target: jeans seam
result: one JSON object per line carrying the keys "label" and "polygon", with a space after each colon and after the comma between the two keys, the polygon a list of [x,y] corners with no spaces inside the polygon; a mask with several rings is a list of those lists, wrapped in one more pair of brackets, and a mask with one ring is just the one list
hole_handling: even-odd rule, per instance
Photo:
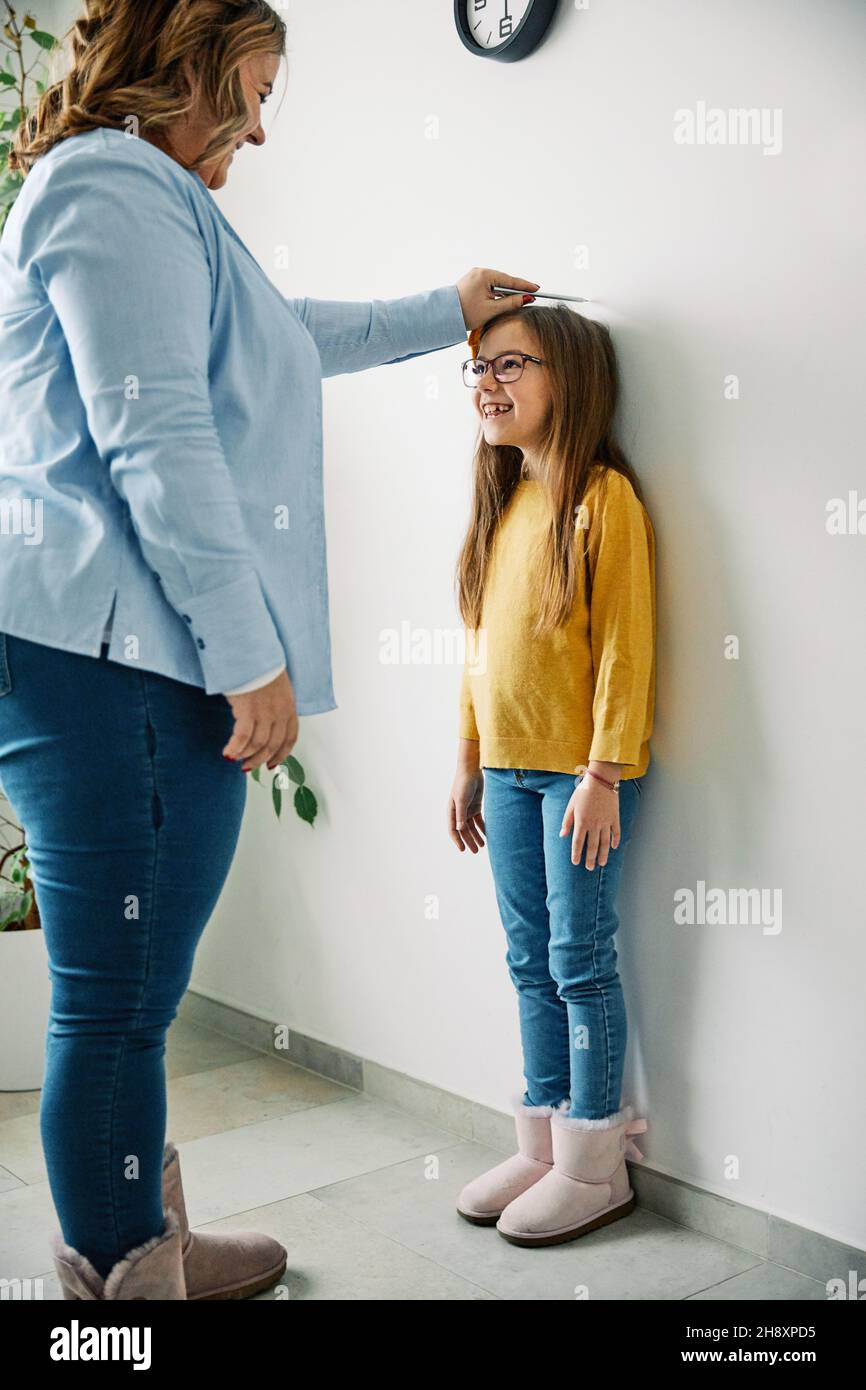
{"label": "jeans seam", "polygon": [[[150,978],[154,923],[155,888],[159,856],[159,826],[153,826],[154,847],[150,889],[150,898],[146,964],[133,1026],[137,1027],[141,1016],[143,996]],[[109,1149],[110,1162],[109,1183],[116,1246],[120,1244],[117,1221],[117,1202],[115,1196],[115,1177],[113,1164],[111,1160],[114,1148],[114,1129],[117,1111],[116,1095],[121,1063],[126,1051],[126,1037],[121,1042],[116,1072],[111,1112],[111,1137]],[[146,676],[142,673],[142,694],[146,723],[151,724],[147,692]],[[153,753],[148,749],[154,794],[158,796]]]}
{"label": "jeans seam", "polygon": [[602,899],[602,888],[605,865],[599,867],[593,932],[592,963],[593,985],[600,997],[604,1025],[606,1060],[605,1091],[604,1115],[611,1114],[610,1105],[611,1045],[607,1005],[604,990],[599,987],[596,980],[597,972],[596,952],[598,945],[598,930],[600,906]]}

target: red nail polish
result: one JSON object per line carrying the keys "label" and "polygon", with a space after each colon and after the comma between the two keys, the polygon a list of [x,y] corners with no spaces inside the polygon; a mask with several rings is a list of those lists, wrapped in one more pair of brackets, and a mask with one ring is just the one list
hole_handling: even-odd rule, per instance
{"label": "red nail polish", "polygon": [[525,304],[529,302],[534,302],[535,296],[528,294],[524,294],[521,301]]}

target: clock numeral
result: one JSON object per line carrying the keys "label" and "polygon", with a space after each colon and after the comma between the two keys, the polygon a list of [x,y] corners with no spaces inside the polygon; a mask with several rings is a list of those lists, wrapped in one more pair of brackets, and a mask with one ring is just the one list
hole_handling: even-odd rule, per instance
{"label": "clock numeral", "polygon": [[486,8],[487,0],[474,0],[474,8],[475,14],[482,10]]}
{"label": "clock numeral", "polygon": [[499,35],[501,39],[507,38],[512,34],[513,28],[513,17],[507,14],[500,20],[499,27]]}

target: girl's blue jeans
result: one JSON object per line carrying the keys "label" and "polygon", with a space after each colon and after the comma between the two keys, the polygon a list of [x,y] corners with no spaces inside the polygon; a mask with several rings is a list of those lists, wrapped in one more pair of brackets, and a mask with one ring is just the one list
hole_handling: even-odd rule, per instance
{"label": "girl's blue jeans", "polygon": [[619,1109],[627,1036],[627,1020],[613,937],[619,923],[615,903],[627,846],[641,794],[640,779],[623,780],[618,794],[621,838],[617,849],[610,849],[606,865],[585,868],[585,847],[577,866],[571,862],[572,832],[559,836],[564,814],[580,777],[549,771],[484,767],[483,815],[498,905],[507,940],[506,963],[517,994],[526,1086],[524,1105],[558,1105],[569,1099],[569,1115],[590,1119],[609,1117]]}
{"label": "girl's blue jeans", "polygon": [[103,1277],[126,1252],[165,1229],[161,1193],[166,1117],[165,1038],[191,976],[195,948],[224,884],[239,834],[248,780],[239,766],[220,755],[235,722],[226,698],[128,664],[72,653],[0,632],[0,783],[24,829],[49,964],[51,994],[39,1125],[52,1197],[64,1239],[88,1258]]}

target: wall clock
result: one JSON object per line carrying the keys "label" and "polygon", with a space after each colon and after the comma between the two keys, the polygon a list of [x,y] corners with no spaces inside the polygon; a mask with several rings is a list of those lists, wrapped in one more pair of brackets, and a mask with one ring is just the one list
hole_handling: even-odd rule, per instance
{"label": "wall clock", "polygon": [[517,61],[527,56],[538,47],[548,31],[557,8],[558,0],[454,0],[454,16],[459,35],[465,47],[476,56],[507,62]]}

